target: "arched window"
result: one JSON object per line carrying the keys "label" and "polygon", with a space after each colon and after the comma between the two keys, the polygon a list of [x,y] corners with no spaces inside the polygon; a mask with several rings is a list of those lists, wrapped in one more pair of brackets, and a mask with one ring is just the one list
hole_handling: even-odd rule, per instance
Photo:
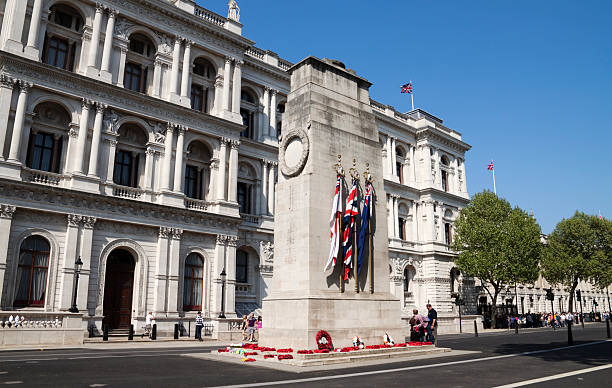
{"label": "arched window", "polygon": [[129,37],[129,48],[125,66],[124,79],[124,88],[142,93],[147,93],[148,87],[148,78],[149,70],[153,65],[153,58],[156,53],[155,46],[148,37],[142,34],[135,33]]}
{"label": "arched window", "polygon": [[248,283],[248,253],[242,250],[237,250],[236,255],[236,283]]}
{"label": "arched window", "polygon": [[241,93],[241,104],[240,115],[241,113],[243,124],[247,127],[241,132],[241,136],[247,138],[254,139],[256,135],[255,126],[255,118],[258,107],[257,103],[257,99],[253,93],[249,90],[243,89]]}
{"label": "arched window", "polygon": [[216,74],[214,66],[207,60],[203,58],[196,58],[194,61],[192,74],[191,97],[191,105],[192,109],[204,112],[210,112],[213,104],[214,96],[214,85]]}
{"label": "arched window", "polygon": [[240,163],[238,171],[237,196],[237,200],[239,204],[239,212],[242,214],[254,214],[255,210],[254,205],[256,201],[254,188],[257,180],[257,175],[253,168],[248,163]]}
{"label": "arched window", "polygon": [[59,173],[61,169],[62,150],[64,149],[67,142],[67,135],[71,118],[64,108],[57,104],[48,102],[37,105],[34,111],[34,117],[31,129],[26,160],[26,166],[32,169],[49,172]]}
{"label": "arched window", "polygon": [[451,245],[452,243],[452,225],[449,223],[444,223],[445,233],[445,242],[447,245]]}
{"label": "arched window", "polygon": [[442,189],[447,192],[449,191],[448,173],[447,170],[449,166],[450,163],[448,157],[444,154],[441,158],[441,177]]}
{"label": "arched window", "polygon": [[44,306],[50,253],[50,244],[46,239],[40,236],[30,236],[23,241],[20,248],[17,277],[16,293],[14,305],[18,307],[33,306]]}
{"label": "arched window", "polygon": [[146,144],[148,140],[147,134],[140,126],[133,124],[123,124],[119,130],[119,134],[118,143],[115,156],[113,176],[113,181],[118,185],[130,187],[139,188],[141,172],[141,160],[145,159]]}
{"label": "arched window", "polygon": [[410,266],[406,266],[404,270],[404,291],[407,292],[412,292],[412,284],[415,274],[414,268]]}
{"label": "arched window", "polygon": [[185,260],[184,273],[183,304],[183,311],[201,311],[202,307],[203,285],[204,261],[200,255],[196,253],[190,253]]}
{"label": "arched window", "polygon": [[42,61],[47,64],[66,70],[73,71],[75,67],[76,51],[80,48],[82,39],[84,20],[80,13],[70,6],[63,4],[57,4],[50,7],[49,22],[47,26],[45,38],[43,45]]}

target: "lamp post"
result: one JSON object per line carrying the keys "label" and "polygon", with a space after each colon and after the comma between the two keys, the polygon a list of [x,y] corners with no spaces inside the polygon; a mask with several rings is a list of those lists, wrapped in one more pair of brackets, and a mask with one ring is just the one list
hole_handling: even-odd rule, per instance
{"label": "lamp post", "polygon": [[577,290],[576,292],[576,296],[580,303],[580,318],[582,327],[584,330],[584,322],[583,307],[582,302],[583,304],[583,299],[581,294],[581,290]]}
{"label": "lamp post", "polygon": [[77,300],[78,286],[79,276],[83,263],[80,256],[76,259],[75,266],[75,277],[73,295],[73,299],[71,308],[68,311],[72,313],[78,313],[79,311],[77,307]]}
{"label": "lamp post", "polygon": [[222,282],[222,286],[221,305],[221,311],[219,315],[219,318],[226,318],[224,313],[225,311],[225,286],[227,275],[224,267],[222,271],[220,274],[220,278]]}

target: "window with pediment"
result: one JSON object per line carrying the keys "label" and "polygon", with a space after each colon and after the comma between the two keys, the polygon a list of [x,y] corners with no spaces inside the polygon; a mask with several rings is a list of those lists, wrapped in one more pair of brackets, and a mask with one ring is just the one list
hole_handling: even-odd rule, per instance
{"label": "window with pediment", "polygon": [[56,4],[50,7],[49,22],[46,29],[45,38],[43,44],[42,61],[47,64],[69,71],[74,71],[76,66],[77,52],[81,50],[84,22],[84,18],[76,9],[66,4]]}
{"label": "window with pediment", "polygon": [[120,127],[118,141],[115,156],[113,175],[113,180],[116,185],[136,188],[140,187],[144,168],[142,163],[145,159],[146,145],[148,141],[147,133],[141,126],[134,124],[125,124]]}
{"label": "window with pediment", "polygon": [[211,177],[211,164],[212,154],[208,147],[203,143],[199,141],[194,141],[187,147],[187,154],[184,187],[184,192],[187,197],[200,200],[204,200],[209,198]]}
{"label": "window with pediment", "polygon": [[124,74],[124,88],[146,94],[148,94],[150,85],[149,74],[153,72],[156,47],[150,38],[141,33],[135,33],[130,36],[129,41]]}
{"label": "window with pediment", "polygon": [[211,112],[214,101],[214,92],[216,73],[215,67],[206,58],[199,57],[194,60],[192,73],[191,96],[191,108],[195,110],[207,113]]}
{"label": "window with pediment", "polygon": [[38,104],[34,110],[34,116],[30,133],[26,158],[26,166],[31,169],[55,173],[60,173],[64,159],[63,150],[66,148],[71,119],[69,114],[63,107],[56,103],[50,102]]}

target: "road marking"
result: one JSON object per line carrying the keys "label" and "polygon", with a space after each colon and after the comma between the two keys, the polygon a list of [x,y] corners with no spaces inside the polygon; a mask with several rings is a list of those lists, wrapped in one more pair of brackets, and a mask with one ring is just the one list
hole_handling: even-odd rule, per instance
{"label": "road marking", "polygon": [[[496,387],[494,388],[508,388],[521,387],[527,385],[568,377],[597,371],[605,369],[612,367],[612,364],[608,364],[595,367],[584,369],[574,371],[540,378],[528,380]],[[583,380],[580,377],[579,380]]]}
{"label": "road marking", "polygon": [[[49,354],[42,356],[48,358],[20,358],[22,359],[13,358],[5,359],[0,356],[0,361],[5,362],[15,362],[19,361],[22,362],[39,361],[52,360],[65,359],[64,356],[77,356],[81,357],[88,356],[94,356],[90,358],[103,358],[117,356],[131,355],[144,357],[147,356],[160,355],[158,354],[168,355],[167,350],[161,350],[157,351],[143,351],[128,353],[124,352],[110,351],[110,354],[106,354],[102,351],[95,353],[71,353],[53,354]],[[187,350],[181,350],[181,354],[186,354],[190,352]],[[198,353],[211,351],[207,349],[203,349]],[[174,355],[176,354],[169,354]]]}
{"label": "road marking", "polygon": [[4,382],[1,384],[6,385],[10,385],[23,384],[23,381],[6,381],[8,382]]}
{"label": "road marking", "polygon": [[97,387],[104,387],[108,385],[106,384],[92,384],[88,386],[94,388]]}
{"label": "road marking", "polygon": [[307,383],[328,380],[343,379],[353,377],[358,377],[372,375],[384,374],[415,370],[434,368],[444,366],[456,365],[507,358],[558,351],[606,343],[612,340],[606,340],[550,349],[495,356],[478,358],[466,360],[447,362],[417,366],[374,371],[352,373],[336,375],[297,379],[277,381],[273,381],[258,383],[252,383],[211,387],[212,388],[242,388],[294,384]]}
{"label": "road marking", "polygon": [[0,375],[6,374],[9,372],[5,371],[0,371]]}

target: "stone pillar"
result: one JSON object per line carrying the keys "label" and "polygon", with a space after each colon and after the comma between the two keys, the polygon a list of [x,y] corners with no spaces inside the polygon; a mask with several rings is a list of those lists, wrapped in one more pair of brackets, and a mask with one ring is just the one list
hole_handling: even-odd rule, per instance
{"label": "stone pillar", "polygon": [[266,87],[264,87],[264,100],[263,105],[264,109],[263,116],[263,136],[266,137],[270,136],[270,118],[269,114],[270,110],[270,88]]}
{"label": "stone pillar", "polygon": [[167,270],[168,272],[168,267],[170,244],[170,240],[172,236],[172,228],[164,227],[160,227],[158,238],[157,255],[154,276],[153,275],[154,285],[153,293],[154,305],[153,309],[156,313],[161,314],[166,312],[166,295],[168,279]]}
{"label": "stone pillar", "polygon": [[170,314],[174,314],[178,312],[179,295],[178,293],[180,281],[179,277],[181,260],[180,255],[180,248],[183,229],[173,228],[172,231],[172,237],[170,243],[170,252],[168,274],[168,301],[167,312]]}
{"label": "stone pillar", "polygon": [[107,141],[108,145],[108,154],[107,167],[106,184],[113,184],[114,174],[114,166],[116,151],[117,139],[110,139]]}
{"label": "stone pillar", "polygon": [[11,303],[5,300],[5,295],[8,294],[3,288],[7,263],[9,241],[12,219],[17,207],[10,205],[0,204],[0,308],[4,309]]}
{"label": "stone pillar", "polygon": [[255,138],[260,141],[263,141],[265,135],[264,128],[264,109],[261,105],[257,107],[257,123],[256,128],[257,126],[257,133]]}
{"label": "stone pillar", "polygon": [[189,85],[189,79],[191,71],[192,66],[191,61],[191,47],[194,42],[186,41],[185,46],[183,61],[182,73],[181,88],[181,101],[184,103],[188,103],[190,90]]}
{"label": "stone pillar", "polygon": [[440,164],[441,166],[440,159],[439,150],[435,148],[434,158],[434,162],[433,167],[435,170],[435,175],[433,181],[433,186],[437,188],[441,188],[441,171]]}
{"label": "stone pillar", "polygon": [[185,151],[184,148],[184,138],[187,127],[182,126],[178,126],[177,129],[178,135],[176,149],[174,171],[174,192],[182,192],[183,172],[183,159]]}
{"label": "stone pillar", "polygon": [[276,119],[277,96],[277,91],[275,90],[271,90],[270,116],[270,124],[269,129],[270,137],[273,138],[277,138],[276,124],[277,126]]}
{"label": "stone pillar", "polygon": [[164,157],[162,169],[161,190],[172,190],[170,178],[171,178],[172,156],[174,125],[169,123],[167,129],[165,139]]}
{"label": "stone pillar", "polygon": [[418,241],[418,223],[417,208],[417,204],[414,200],[412,203],[411,209],[412,219],[412,241],[415,241],[414,242]]}
{"label": "stone pillar", "polygon": [[402,238],[399,234],[399,219],[398,221],[399,215],[399,209],[398,211],[399,205],[399,196],[395,195],[393,197],[393,206],[394,212],[393,210],[394,215],[393,219],[394,223],[394,237],[397,238]]}
{"label": "stone pillar", "polygon": [[178,95],[179,70],[180,62],[180,54],[182,38],[177,36],[175,41],[173,53],[173,59],[171,72],[170,87],[170,101],[177,101],[179,96]]}
{"label": "stone pillar", "polygon": [[226,256],[227,257],[226,268],[227,277],[225,305],[225,313],[226,317],[236,317],[235,308],[235,297],[236,275],[236,260],[237,236],[228,236]]}
{"label": "stone pillar", "polygon": [[275,200],[275,166],[278,164],[275,162],[271,162],[269,170],[268,187],[269,185],[268,192],[268,213],[272,215],[274,214]]}
{"label": "stone pillar", "polygon": [[236,60],[233,75],[232,98],[232,112],[240,114],[241,94],[241,81],[242,75],[241,68],[244,61]]}
{"label": "stone pillar", "polygon": [[260,204],[261,214],[266,215],[268,214],[268,183],[267,185],[268,177],[268,169],[269,161],[263,159],[262,163],[263,167],[262,182],[262,193]]}
{"label": "stone pillar", "polygon": [[63,259],[58,267],[59,269],[58,275],[60,279],[59,306],[60,310],[65,311],[71,307],[74,284],[75,263],[77,256],[77,250],[79,237],[80,227],[82,223],[82,216],[74,214],[69,214],[67,217],[67,231],[65,237],[64,252]]}
{"label": "stone pillar", "polygon": [[410,160],[411,166],[410,164],[411,184],[415,184],[417,180],[416,175],[416,167],[415,150],[415,146],[410,145]]}
{"label": "stone pillar", "polygon": [[24,125],[28,96],[31,88],[34,84],[24,81],[19,81],[20,92],[16,109],[9,156],[8,160],[17,163],[21,163],[20,156],[20,151],[22,142]]}
{"label": "stone pillar", "polygon": [[229,163],[229,178],[228,197],[230,202],[237,202],[237,188],[238,166],[238,151],[240,143],[239,141],[232,141],[231,144]]}
{"label": "stone pillar", "polygon": [[460,191],[459,176],[459,165],[458,160],[455,156],[452,163],[453,167],[453,175],[454,173],[453,182],[452,193],[457,194],[455,195],[460,195],[461,189]]}
{"label": "stone pillar", "polygon": [[125,69],[127,54],[127,47],[126,47],[121,46],[120,49],[119,68],[117,78],[117,83],[116,85],[120,87],[124,87],[124,83]]}
{"label": "stone pillar", "polygon": [[4,149],[8,127],[8,123],[10,115],[10,111],[12,99],[13,89],[15,83],[13,79],[5,75],[0,75],[0,128],[4,128],[0,132],[0,160],[4,160]]}
{"label": "stone pillar", "polygon": [[430,146],[424,146],[422,150],[424,161],[425,159],[425,170],[423,173],[424,180],[424,184],[425,186],[429,186],[433,185],[432,174],[432,166]]}
{"label": "stone pillar", "polygon": [[223,93],[222,97],[223,101],[221,106],[222,106],[223,111],[229,111],[230,109],[229,103],[230,95],[231,71],[231,66],[232,58],[226,56],[225,61],[225,67],[223,77]]}
{"label": "stone pillar", "polygon": [[147,147],[145,155],[145,165],[144,188],[146,190],[152,190],[152,184],[153,164],[154,160],[155,152],[151,147]]}
{"label": "stone pillar", "polygon": [[152,94],[154,98],[155,97],[159,98],[161,94],[161,87],[162,67],[163,63],[160,59],[156,58],[154,62],[154,67],[153,86],[153,90]]}
{"label": "stone pillar", "polygon": [[225,256],[227,236],[217,234],[215,250],[215,256],[212,285],[212,294],[210,310],[213,317],[217,317],[221,311],[222,282],[220,278],[220,274],[226,267]]}
{"label": "stone pillar", "polygon": [[209,172],[210,174],[208,181],[207,191],[207,195],[205,199],[208,201],[213,201],[216,197],[216,192],[214,191],[217,186],[217,181],[219,173],[219,163],[217,159],[211,160]]}
{"label": "stone pillar", "polygon": [[102,133],[102,129],[104,112],[107,107],[105,104],[97,103],[96,106],[96,114],[94,122],[94,127],[91,147],[88,176],[98,177],[98,165],[99,151]]}
{"label": "stone pillar", "polygon": [[225,138],[220,139],[219,162],[219,170],[217,182],[217,200],[225,200],[226,184],[227,160],[227,144],[229,140]]}
{"label": "stone pillar", "polygon": [[392,140],[390,135],[387,135],[386,140],[386,147],[387,155],[386,166],[386,170],[387,176],[392,176],[393,172],[393,161]]}
{"label": "stone pillar", "polygon": [[387,209],[388,233],[388,237],[393,239],[394,235],[394,223],[393,219],[394,215],[393,198],[391,194],[387,194]]}
{"label": "stone pillar", "polygon": [[223,95],[224,79],[222,75],[217,75],[214,85],[214,99],[211,114],[220,115],[223,109],[222,97]]}
{"label": "stone pillar", "polygon": [[116,18],[117,12],[112,9],[108,9],[108,19],[105,33],[105,37],[103,49],[103,52],[100,75],[103,80],[107,82],[112,82],[111,63],[112,50],[113,46],[114,29]]}
{"label": "stone pillar", "polygon": [[397,174],[396,153],[396,138],[392,136],[391,141],[391,167],[392,179],[395,180],[397,179]]}
{"label": "stone pillar", "polygon": [[23,44],[21,40],[24,26],[27,6],[27,2],[22,0],[7,0],[6,2],[0,35],[0,49],[17,54],[21,54],[23,50]]}
{"label": "stone pillar", "polygon": [[92,253],[94,226],[97,219],[93,217],[82,216],[82,227],[80,239],[80,251],[79,255],[83,263],[79,277],[79,280],[77,296],[77,307],[81,313],[85,313],[86,309],[90,315],[95,315],[95,303],[88,304],[89,296]]}
{"label": "stone pillar", "polygon": [[78,173],[82,174],[84,172],[83,165],[85,150],[85,146],[87,141],[90,110],[93,103],[92,101],[83,98],[82,103],[82,109],[79,129],[79,133],[76,145],[76,149],[74,157],[74,164],[72,170],[74,173]]}
{"label": "stone pillar", "polygon": [[96,7],[91,40],[89,48],[87,67],[87,75],[92,77],[96,77],[100,74],[97,68],[97,60],[99,48],[101,31],[102,23],[102,18],[104,9],[102,4],[96,2]]}
{"label": "stone pillar", "polygon": [[24,51],[27,56],[34,60],[39,60],[39,41],[41,22],[42,8],[43,4],[43,0],[35,0],[32,9],[32,13],[29,32],[28,37],[27,44]]}

